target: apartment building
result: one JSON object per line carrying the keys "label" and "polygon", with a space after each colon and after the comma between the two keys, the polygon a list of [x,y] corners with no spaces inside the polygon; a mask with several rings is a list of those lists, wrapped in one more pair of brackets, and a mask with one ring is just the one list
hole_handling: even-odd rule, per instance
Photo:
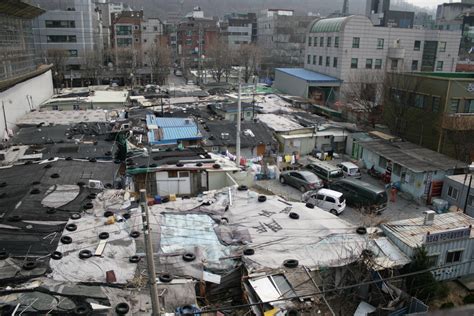
{"label": "apartment building", "polygon": [[232,13],[224,16],[223,24],[221,25],[222,33],[227,39],[229,47],[232,49],[237,49],[243,44],[248,44],[256,42],[257,36],[257,19],[255,13]]}
{"label": "apartment building", "polygon": [[262,76],[273,77],[273,72],[276,67],[303,67],[304,61],[305,39],[308,26],[314,19],[314,17],[308,16],[296,16],[293,10],[272,9],[268,9],[260,12],[257,18],[257,44],[260,48],[262,57],[261,64],[262,72]]}
{"label": "apartment building", "polygon": [[100,24],[102,28],[104,50],[108,51],[111,47],[111,34],[112,18],[116,13],[120,13],[126,9],[123,3],[114,3],[107,0],[98,0],[96,3],[97,7],[100,11],[99,10],[100,16]]}
{"label": "apartment building", "polygon": [[[38,52],[43,55],[45,61],[49,58],[51,62],[65,64],[56,66],[64,69],[64,74],[58,74],[62,77],[60,80],[66,79],[64,83],[78,85],[83,83],[85,75],[83,71],[87,64],[88,55],[102,51],[102,37],[98,11],[93,0],[64,0],[60,1],[50,0],[31,0],[31,4],[36,6],[46,11],[45,13],[36,18],[33,22],[33,30],[35,38],[35,46]],[[60,62],[58,57],[62,57]]]}
{"label": "apartment building", "polygon": [[383,27],[374,26],[366,16],[354,16],[315,20],[308,30],[306,44],[306,54],[304,64],[305,69],[336,78],[342,81],[340,98],[344,99],[344,95],[352,85],[379,83],[385,72],[451,72],[455,70],[460,39],[460,33],[446,31]]}

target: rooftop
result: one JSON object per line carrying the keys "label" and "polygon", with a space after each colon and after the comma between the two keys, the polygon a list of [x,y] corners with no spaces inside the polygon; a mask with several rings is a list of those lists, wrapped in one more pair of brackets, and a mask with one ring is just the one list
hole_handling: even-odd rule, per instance
{"label": "rooftop", "polygon": [[435,214],[434,221],[432,225],[424,225],[424,218],[423,216],[415,218],[390,222],[382,225],[382,228],[387,232],[399,239],[408,246],[413,247],[421,246],[424,242],[425,238],[428,233],[432,235],[439,232],[444,232],[446,231],[471,227],[471,232],[470,239],[474,237],[472,233],[472,226],[474,223],[474,219],[460,212],[454,213]]}
{"label": "rooftop", "polygon": [[25,1],[15,0],[6,0],[0,2],[0,12],[4,13],[4,14],[27,19],[32,19],[44,13],[46,11],[38,7],[29,4]]}
{"label": "rooftop", "polygon": [[409,142],[399,141],[371,140],[373,141],[364,141],[360,143],[364,150],[370,150],[383,157],[412,171],[417,173],[430,171],[449,170],[463,168],[467,167],[467,164],[426,148],[414,144]]}
{"label": "rooftop", "polygon": [[293,120],[284,116],[275,114],[259,114],[257,117],[259,121],[265,124],[272,130],[279,132],[285,132],[302,129],[306,128]]}
{"label": "rooftop", "polygon": [[419,72],[417,73],[413,73],[413,75],[419,76],[434,77],[448,79],[470,79],[470,80],[474,79],[474,73],[470,72]]}
{"label": "rooftop", "polygon": [[348,17],[341,17],[335,18],[321,19],[313,24],[311,28],[310,33],[316,33],[335,32],[340,32],[342,28],[344,21],[345,21],[350,18],[350,16]]}
{"label": "rooftop", "polygon": [[310,83],[328,83],[341,84],[342,80],[326,75],[316,72],[302,68],[277,68],[274,70],[279,71],[306,81]]}
{"label": "rooftop", "polygon": [[181,140],[198,140],[202,138],[202,136],[196,124],[192,118],[170,118],[156,117],[153,115],[146,115],[147,126],[149,130],[148,135],[148,140],[150,144],[177,144]]}
{"label": "rooftop", "polygon": [[20,126],[31,125],[45,124],[46,125],[72,125],[76,123],[87,122],[105,122],[112,119],[118,115],[114,111],[110,111],[106,113],[104,110],[87,110],[85,111],[35,111],[27,113],[26,115],[17,120],[16,124]]}
{"label": "rooftop", "polygon": [[[461,174],[457,175],[454,175],[446,177],[450,179],[466,186],[468,186],[469,180],[469,174]],[[471,183],[471,188],[474,188],[474,182]]]}

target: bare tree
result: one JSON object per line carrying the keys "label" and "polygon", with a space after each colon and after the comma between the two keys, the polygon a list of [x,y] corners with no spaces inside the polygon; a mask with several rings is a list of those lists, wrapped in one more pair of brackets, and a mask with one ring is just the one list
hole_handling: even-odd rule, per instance
{"label": "bare tree", "polygon": [[261,58],[261,52],[259,47],[254,44],[242,44],[239,49],[237,53],[236,60],[237,65],[243,68],[243,78],[245,83],[248,83],[251,76],[256,74],[258,68],[260,64]]}
{"label": "bare tree", "polygon": [[53,73],[54,75],[56,88],[60,88],[65,78],[66,66],[67,58],[70,56],[66,50],[58,49],[49,49],[46,53],[46,58],[47,62],[53,64]]}
{"label": "bare tree", "polygon": [[152,82],[155,77],[157,84],[161,85],[165,84],[168,75],[170,71],[172,65],[171,52],[169,47],[161,45],[157,43],[151,46],[147,51],[147,56],[149,64],[151,68]]}
{"label": "bare tree", "polygon": [[221,37],[208,49],[206,59],[207,68],[209,69],[211,74],[213,78],[217,83],[221,82],[222,77],[225,76],[227,80],[229,74],[232,67],[232,53],[225,38]]}
{"label": "bare tree", "polygon": [[83,73],[83,78],[86,78],[92,82],[90,82],[92,85],[95,79],[96,84],[100,84],[100,77],[103,70],[103,54],[99,51],[93,51],[91,50],[86,52],[84,56],[85,64],[83,68],[82,75]]}
{"label": "bare tree", "polygon": [[[420,88],[423,81],[421,77],[415,75],[411,75],[398,73],[386,73],[383,82],[383,98],[381,101],[383,105],[384,117],[386,123],[394,134],[399,137],[406,138],[407,128],[409,124],[417,121],[422,122],[422,118],[424,114],[424,102],[425,104],[424,96],[415,94]],[[421,131],[420,135],[423,135],[423,126],[420,126]]]}
{"label": "bare tree", "polygon": [[115,67],[117,74],[121,76],[126,80],[127,78],[131,78],[131,83],[133,86],[133,77],[136,73],[137,68],[138,70],[137,53],[131,48],[117,48],[114,50],[115,56]]}
{"label": "bare tree", "polygon": [[376,123],[378,123],[381,119],[381,104],[384,86],[384,73],[375,74],[372,72],[358,72],[358,74],[352,77],[345,87],[342,93],[347,101],[347,106],[363,114],[358,119],[358,123],[367,124],[374,128]]}
{"label": "bare tree", "polygon": [[447,138],[452,147],[453,152],[456,159],[470,163],[474,154],[474,122],[470,116],[463,115],[449,114],[445,113],[442,118],[441,133],[446,133]]}

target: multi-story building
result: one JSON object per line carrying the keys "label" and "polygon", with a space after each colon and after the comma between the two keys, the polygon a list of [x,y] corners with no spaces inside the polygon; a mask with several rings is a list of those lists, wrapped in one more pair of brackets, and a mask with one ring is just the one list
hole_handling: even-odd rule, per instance
{"label": "multi-story building", "polygon": [[394,134],[415,143],[466,162],[474,161],[474,73],[459,73],[434,72],[430,73],[414,73],[392,74],[392,78],[386,88],[390,98],[384,102],[384,109],[383,113],[385,122]]}
{"label": "multi-story building", "polygon": [[[98,11],[93,0],[65,0],[61,1],[49,0],[32,0],[31,3],[47,11],[33,21],[33,29],[35,37],[35,43],[37,51],[41,52],[45,59],[55,64],[55,71],[60,78],[56,79],[61,81],[65,79],[64,83],[77,84],[83,83],[85,77],[91,77],[84,72],[88,66],[92,64],[89,59],[99,60],[94,55],[101,54],[102,46],[102,37]],[[92,65],[96,68],[100,65]]]}
{"label": "multi-story building", "polygon": [[187,17],[178,24],[177,29],[177,54],[180,64],[183,69],[186,69],[198,67],[200,63],[202,63],[207,51],[216,41],[219,35],[219,31],[216,20],[212,18],[192,17]]}
{"label": "multi-story building", "polygon": [[257,19],[255,13],[232,13],[224,16],[224,20],[222,26],[222,33],[227,39],[228,44],[231,49],[238,49],[241,44],[246,44],[255,43],[257,38]]}
{"label": "multi-story building", "polygon": [[104,50],[107,51],[111,48],[111,35],[112,17],[117,13],[119,13],[125,10],[123,3],[114,3],[107,0],[98,0],[96,3],[97,7],[100,11],[100,22],[102,29]]}
{"label": "multi-story building", "polygon": [[308,26],[314,19],[314,17],[308,16],[296,16],[293,10],[268,9],[260,12],[257,18],[257,44],[260,48],[262,57],[261,64],[262,76],[271,77],[275,67],[301,67],[304,63],[304,57],[305,39]]}
{"label": "multi-story building", "polygon": [[19,0],[0,2],[0,97],[2,109],[0,113],[0,140],[7,139],[11,136],[10,132],[15,126],[14,122],[26,113],[36,108],[53,94],[51,66],[47,65],[41,65],[42,60],[35,52],[32,19],[36,18],[46,11]]}
{"label": "multi-story building", "polygon": [[[448,72],[455,71],[460,34],[446,31],[382,27],[374,26],[366,16],[349,16],[330,19],[318,19],[313,22],[307,33],[306,56],[304,63],[305,69],[336,78],[342,81],[340,98],[344,99],[349,89],[361,84],[373,84],[381,81],[385,72],[412,72],[423,71]],[[309,97],[313,92],[319,92],[317,87],[311,87],[308,92]]]}

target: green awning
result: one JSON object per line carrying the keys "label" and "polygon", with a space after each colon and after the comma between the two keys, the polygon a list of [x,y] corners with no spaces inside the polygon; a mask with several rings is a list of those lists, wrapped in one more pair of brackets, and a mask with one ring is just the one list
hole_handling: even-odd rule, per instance
{"label": "green awning", "polygon": [[334,18],[322,19],[313,24],[312,29],[311,27],[310,33],[315,33],[336,32],[340,32],[344,21],[350,17],[340,17],[338,18]]}

